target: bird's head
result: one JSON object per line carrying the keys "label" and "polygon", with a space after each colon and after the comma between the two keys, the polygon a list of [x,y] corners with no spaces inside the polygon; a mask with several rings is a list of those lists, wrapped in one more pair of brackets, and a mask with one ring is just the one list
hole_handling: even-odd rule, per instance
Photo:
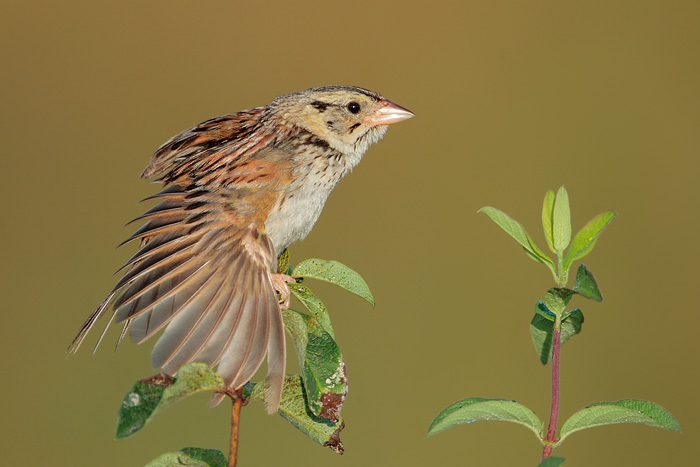
{"label": "bird's head", "polygon": [[414,116],[412,112],[373,92],[355,86],[326,86],[311,89],[297,93],[280,96],[273,101],[271,109],[277,116],[286,122],[301,127],[327,142],[330,146],[344,154],[361,156],[369,145],[381,138],[387,129],[387,125],[405,120]]}

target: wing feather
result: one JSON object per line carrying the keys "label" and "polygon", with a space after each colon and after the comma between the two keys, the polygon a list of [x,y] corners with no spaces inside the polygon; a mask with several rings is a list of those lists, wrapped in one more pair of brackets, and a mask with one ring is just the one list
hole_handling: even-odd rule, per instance
{"label": "wing feather", "polygon": [[[268,413],[271,414],[275,413],[280,404],[285,376],[286,354],[284,327],[281,314],[278,309],[274,309],[271,302],[270,307],[270,335],[268,340],[267,353],[268,357],[267,362],[268,371],[266,377],[265,383],[267,389],[265,393],[265,401]],[[272,299],[278,308],[280,308],[275,295]]]}
{"label": "wing feather", "polygon": [[[132,339],[138,343],[142,342],[166,325],[174,315],[178,313],[193,302],[198,303],[208,286],[217,280],[213,276],[217,273],[216,269],[203,265],[197,272],[175,287],[170,288],[164,287],[165,291],[159,295],[155,294],[132,304],[129,308],[120,310],[116,320],[128,319],[132,321],[130,332]],[[119,316],[123,313],[126,318]]]}
{"label": "wing feather", "polygon": [[238,314],[239,304],[236,300],[236,295],[232,293],[231,286],[235,283],[231,270],[241,265],[239,261],[234,263],[225,271],[219,271],[216,277],[206,283],[207,289],[203,295],[183,305],[166,332],[156,345],[152,358],[154,366],[175,370],[184,362],[196,360],[205,362],[211,365],[217,360],[204,355],[201,351],[208,342],[214,330],[222,324],[222,320],[227,314],[233,319],[229,325],[234,328]]}
{"label": "wing feather", "polygon": [[[269,400],[279,400],[284,376],[284,333],[280,330],[281,314],[271,279],[271,271],[276,267],[274,246],[264,230],[265,211],[260,206],[270,206],[271,197],[280,195],[273,191],[251,190],[240,193],[233,189],[218,188],[214,190],[189,184],[188,188],[171,185],[154,197],[161,201],[140,218],[146,222],[126,241],[141,240],[140,249],[126,262],[126,271],[108,297],[86,321],[70,348],[74,352],[84,340],[86,334],[111,305],[115,311],[110,321],[125,322],[120,341],[128,330],[134,341],[143,342],[165,327],[152,352],[152,364],[173,375],[184,363],[198,361],[217,366],[228,387],[240,388],[251,378],[268,355],[268,384],[273,395]],[[272,356],[271,351],[282,353]]]}
{"label": "wing feather", "polygon": [[[264,229],[268,214],[292,179],[293,156],[273,145],[284,134],[271,132],[265,125],[268,108],[264,107],[210,120],[175,136],[156,151],[142,177],[163,180],[167,187],[145,200],[157,200],[155,205],[133,221],[145,222],[124,243],[140,240],[141,246],[122,268],[125,272],[103,303],[87,319],[68,350],[74,354],[96,322],[112,306],[114,312],[109,321],[124,322],[117,346],[128,331],[134,340],[141,343],[165,327],[152,352],[152,364],[173,375],[181,365],[193,361],[215,365],[229,387],[238,389],[251,378],[268,354],[267,401],[268,411],[275,412],[281,396],[285,367],[285,348],[281,312],[271,280],[271,271],[276,269],[275,249]],[[215,403],[222,398],[216,395],[211,400]]]}

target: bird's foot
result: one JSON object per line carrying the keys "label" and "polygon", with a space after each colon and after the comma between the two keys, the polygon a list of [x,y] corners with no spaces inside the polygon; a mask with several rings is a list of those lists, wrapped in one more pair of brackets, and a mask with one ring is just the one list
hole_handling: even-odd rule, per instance
{"label": "bird's foot", "polygon": [[296,279],[292,276],[286,274],[274,273],[272,277],[273,286],[280,295],[280,306],[285,309],[290,307],[290,301],[291,293],[287,283],[296,283]]}

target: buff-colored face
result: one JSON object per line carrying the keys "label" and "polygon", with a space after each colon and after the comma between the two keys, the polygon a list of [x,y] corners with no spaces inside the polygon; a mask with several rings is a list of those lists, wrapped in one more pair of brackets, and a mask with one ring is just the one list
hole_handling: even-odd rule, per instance
{"label": "buff-colored face", "polygon": [[347,86],[334,86],[330,87],[317,88],[295,94],[280,96],[272,106],[281,111],[283,118],[287,115],[295,115],[295,123],[326,141],[333,147],[344,153],[364,152],[367,146],[381,137],[384,133],[388,124],[404,120],[413,116],[414,114],[377,94],[363,89]]}

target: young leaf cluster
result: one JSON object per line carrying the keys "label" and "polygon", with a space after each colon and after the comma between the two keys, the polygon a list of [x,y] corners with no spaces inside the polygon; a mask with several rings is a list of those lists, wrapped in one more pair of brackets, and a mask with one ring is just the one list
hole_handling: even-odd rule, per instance
{"label": "young leaf cluster", "polygon": [[581,308],[576,308],[566,311],[566,307],[575,294],[597,301],[602,301],[602,297],[594,277],[584,264],[580,264],[577,270],[576,278],[572,289],[558,287],[549,289],[544,296],[544,301],[540,300],[535,306],[535,312],[530,324],[531,338],[541,363],[546,364],[551,362],[554,333],[555,328],[559,330],[559,337],[561,346],[571,338],[581,332],[584,316]]}
{"label": "young leaf cluster", "polygon": [[555,196],[553,190],[548,190],[545,196],[542,208],[542,225],[546,242],[551,252],[556,255],[556,262],[540,250],[521,224],[502,211],[492,207],[484,207],[478,211],[486,214],[498,225],[518,242],[529,256],[536,261],[544,264],[550,269],[556,282],[559,287],[564,287],[568,281],[568,272],[573,262],[584,257],[590,253],[595,245],[599,236],[608,225],[618,214],[613,211],[606,211],[594,217],[571,239],[572,228],[568,193],[562,185]]}

